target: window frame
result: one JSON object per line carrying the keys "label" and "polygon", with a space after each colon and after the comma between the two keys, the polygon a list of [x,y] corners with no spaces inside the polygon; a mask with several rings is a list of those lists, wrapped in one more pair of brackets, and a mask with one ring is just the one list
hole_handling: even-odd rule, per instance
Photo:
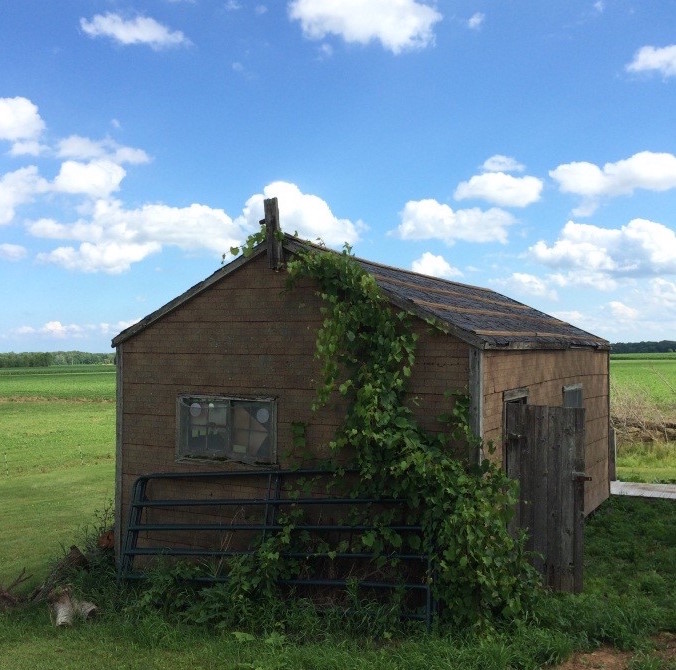
{"label": "window frame", "polygon": [[[195,393],[180,393],[176,400],[176,431],[175,458],[177,462],[191,463],[208,462],[212,463],[237,462],[253,465],[264,465],[268,466],[277,464],[277,403],[274,397],[259,397]],[[269,455],[262,458],[248,451],[239,453],[235,451],[233,434],[237,429],[235,415],[235,409],[247,404],[254,405],[266,405],[269,415],[266,423],[269,427],[267,433]],[[207,404],[207,416],[203,419],[205,428],[205,444],[203,449],[191,448],[188,442],[188,433],[195,425],[190,418],[190,406],[196,403],[202,404],[202,413]],[[208,421],[211,408],[226,412],[225,419],[220,423]],[[220,433],[220,441],[225,441],[222,446],[209,448],[209,436],[218,442]],[[258,432],[247,428],[238,429],[249,433]],[[215,426],[213,433],[209,433],[209,426]],[[193,415],[196,420],[199,415]],[[190,420],[186,425],[186,419]]]}
{"label": "window frame", "polygon": [[[562,388],[562,403],[563,407],[576,408],[584,408],[584,404],[583,383],[575,383],[577,384],[564,385]],[[567,404],[567,397],[571,397],[574,392],[575,398],[579,398],[579,404]]]}

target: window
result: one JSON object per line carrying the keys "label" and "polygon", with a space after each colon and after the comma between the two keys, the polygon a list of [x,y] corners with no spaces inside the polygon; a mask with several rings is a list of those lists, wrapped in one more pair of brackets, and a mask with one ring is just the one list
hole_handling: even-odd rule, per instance
{"label": "window", "polygon": [[528,388],[524,387],[503,391],[503,463],[505,471],[511,478],[519,478],[518,467],[519,460],[518,455],[519,443],[515,428],[510,424],[507,408],[508,405],[528,405],[529,393]]}
{"label": "window", "polygon": [[273,399],[245,399],[217,396],[198,396],[180,395],[177,404],[178,425],[177,436],[177,455],[179,459],[189,458],[219,460],[228,459],[249,463],[274,463],[276,459],[276,406]]}
{"label": "window", "polygon": [[576,385],[564,386],[563,389],[563,406],[570,408],[583,408],[583,401],[582,384],[574,384]]}

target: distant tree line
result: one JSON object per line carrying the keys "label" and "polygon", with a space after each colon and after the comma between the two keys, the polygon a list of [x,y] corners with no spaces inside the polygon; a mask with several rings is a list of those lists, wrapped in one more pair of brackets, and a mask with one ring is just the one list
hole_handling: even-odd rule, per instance
{"label": "distant tree line", "polygon": [[18,352],[0,353],[0,368],[43,367],[48,367],[54,365],[69,365],[115,363],[115,353],[95,353],[76,351],[59,351],[57,352]]}
{"label": "distant tree line", "polygon": [[666,353],[676,351],[676,341],[663,340],[658,342],[650,341],[634,343],[617,343],[611,344],[611,349],[613,353]]}

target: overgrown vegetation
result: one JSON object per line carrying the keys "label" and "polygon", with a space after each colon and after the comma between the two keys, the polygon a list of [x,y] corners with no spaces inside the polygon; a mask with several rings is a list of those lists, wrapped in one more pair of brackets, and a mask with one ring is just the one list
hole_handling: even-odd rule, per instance
{"label": "overgrown vegetation", "polygon": [[[360,492],[366,495],[404,499],[423,528],[423,549],[432,559],[435,597],[441,602],[446,616],[461,627],[494,617],[513,618],[527,610],[537,590],[538,579],[523,553],[523,538],[514,539],[506,528],[516,500],[516,486],[501,469],[485,460],[479,465],[452,457],[449,442],[463,443],[469,453],[477,446],[469,428],[466,402],[459,396],[447,418],[447,431],[430,435],[419,426],[405,398],[406,384],[414,364],[416,339],[407,313],[390,310],[373,277],[362,269],[346,246],[341,254],[312,250],[298,255],[287,266],[291,284],[302,277],[310,277],[318,283],[324,320],[317,337],[317,354],[322,364],[323,382],[318,391],[317,405],[324,404],[335,390],[348,400],[347,414],[331,445],[334,451],[354,454]],[[385,545],[372,543],[375,550]],[[401,541],[391,537],[387,541]]]}
{"label": "overgrown vegetation", "polygon": [[[317,343],[326,375],[317,395],[319,404],[336,392],[348,399],[350,409],[333,445],[336,450],[352,449],[368,493],[409,499],[414,516],[424,519],[426,544],[437,559],[436,592],[446,605],[446,619],[428,634],[419,623],[401,623],[399,603],[365,601],[351,583],[344,600],[319,606],[303,597],[282,599],[272,582],[298,567],[279,560],[280,549],[294,541],[294,518],[287,519],[284,533],[265,542],[252,558],[240,557],[228,564],[231,580],[206,588],[190,580],[215,566],[159,566],[145,586],[117,586],[109,554],[99,554],[89,570],[71,576],[75,591],[100,605],[102,617],[69,631],[52,629],[45,606],[0,614],[0,668],[171,668],[219,667],[258,668],[494,668],[533,669],[563,660],[573,649],[590,649],[604,643],[638,651],[635,667],[667,668],[651,652],[647,636],[659,630],[676,630],[676,536],[676,508],[671,501],[611,499],[587,521],[584,595],[553,596],[536,589],[519,544],[504,533],[514,492],[502,473],[487,464],[477,468],[449,457],[448,439],[471,444],[466,419],[466,399],[457,396],[441,434],[428,434],[418,426],[405,402],[405,385],[415,361],[415,342],[405,317],[385,308],[373,283],[358,270],[347,248],[343,254],[319,254],[301,258],[290,270],[293,277],[312,276],[320,283],[326,319]],[[108,499],[111,493],[114,413],[99,414],[114,399],[114,379],[92,369],[91,388],[67,374],[56,375],[63,387],[51,386],[53,367],[46,378],[39,370],[13,379],[0,375],[0,427],[19,436],[10,452],[12,467],[0,479],[0,498],[17,503],[2,509],[14,525],[4,526],[0,565],[7,569],[6,555],[15,562],[44,549],[46,528],[57,526],[69,533],[75,519],[85,517],[95,495]],[[82,448],[93,437],[73,437],[78,421],[95,431],[101,452],[110,449],[104,478],[95,454]],[[80,540],[88,556],[96,557],[95,538],[108,522],[102,520]],[[400,540],[386,533],[369,536],[370,548],[385,550]],[[62,468],[43,445],[55,444],[69,466]],[[69,509],[67,520],[54,517],[55,507]],[[19,545],[6,544],[9,535],[21,538]],[[96,417],[109,428],[96,428]]]}
{"label": "overgrown vegetation", "polygon": [[[132,670],[171,667],[177,670],[221,667],[248,670],[336,670],[346,668],[393,670],[423,669],[428,670],[531,670],[563,661],[573,650],[591,650],[604,643],[635,652],[632,667],[668,670],[674,666],[656,656],[649,638],[659,630],[676,631],[676,507],[672,501],[614,498],[606,502],[587,522],[585,557],[586,584],[584,595],[542,595],[529,619],[462,634],[442,627],[427,634],[420,625],[403,626],[385,611],[356,601],[357,610],[319,610],[303,599],[279,602],[268,611],[259,606],[234,625],[219,625],[231,616],[231,602],[222,596],[224,588],[191,589],[181,577],[180,569],[157,571],[144,598],[134,585],[118,589],[110,562],[96,561],[91,569],[71,576],[75,592],[96,602],[102,611],[99,618],[63,631],[52,626],[46,605],[0,613],[0,668],[15,670],[101,670],[120,666]],[[88,556],[93,540],[77,538]],[[87,531],[88,539],[98,535],[94,525]]]}

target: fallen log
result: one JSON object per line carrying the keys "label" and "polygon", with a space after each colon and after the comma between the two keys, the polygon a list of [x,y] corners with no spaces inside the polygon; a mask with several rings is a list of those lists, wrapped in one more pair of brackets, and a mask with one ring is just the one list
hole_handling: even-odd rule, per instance
{"label": "fallen log", "polygon": [[85,570],[89,568],[89,561],[76,545],[72,545],[68,553],[55,566],[43,584],[35,589],[30,596],[30,601],[37,602],[49,597],[50,593],[57,587],[61,585],[72,577],[73,573],[79,570]]}
{"label": "fallen log", "polygon": [[6,587],[0,586],[0,611],[6,611],[19,605],[24,600],[19,596],[12,593],[12,592],[17,586],[31,578],[32,575],[26,575],[26,569],[24,568],[16,579]]}

